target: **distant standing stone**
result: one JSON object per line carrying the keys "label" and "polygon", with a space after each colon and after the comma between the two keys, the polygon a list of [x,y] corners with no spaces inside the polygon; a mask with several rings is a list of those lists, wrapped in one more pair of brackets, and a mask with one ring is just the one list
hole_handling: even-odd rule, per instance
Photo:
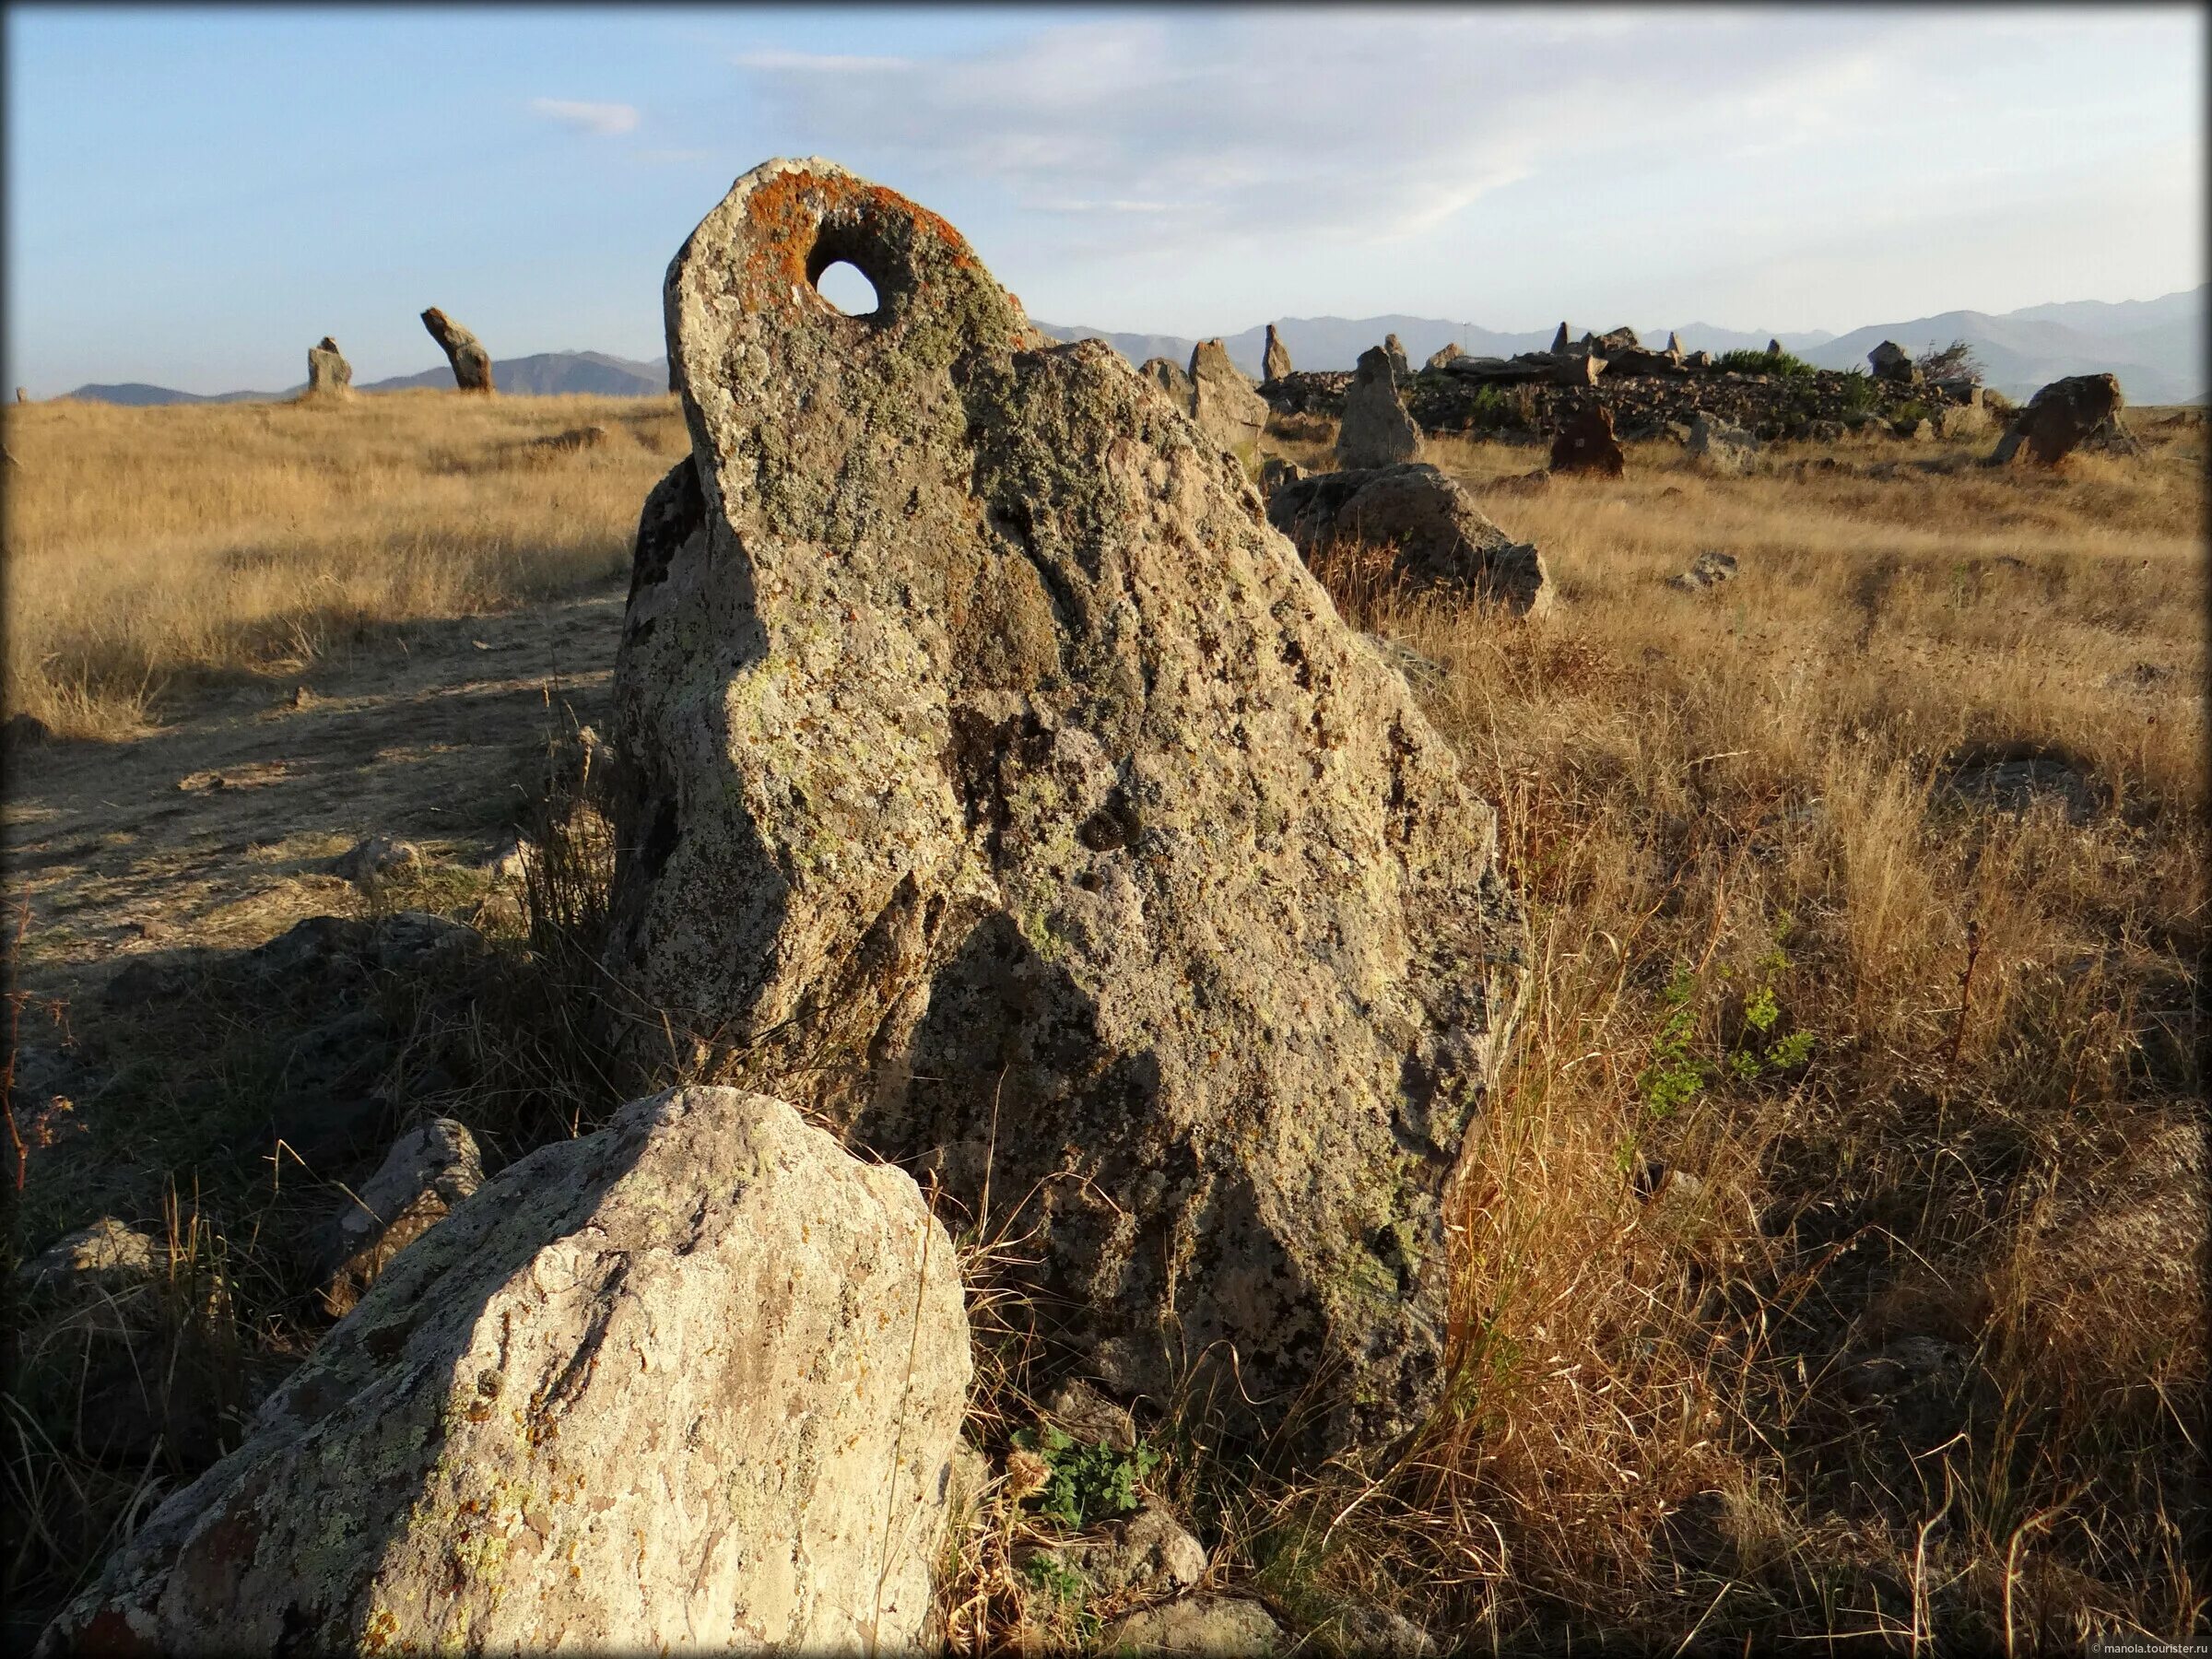
{"label": "distant standing stone", "polygon": [[1593,400],[1574,410],[1562,425],[1551,446],[1550,469],[1555,472],[1593,473],[1610,477],[1623,477],[1626,460],[1614,433],[1611,412],[1602,404]]}
{"label": "distant standing stone", "polygon": [[1678,362],[1683,359],[1684,352],[1677,332],[1670,331],[1665,351],[1665,356]]}
{"label": "distant standing stone", "polygon": [[1571,344],[1570,324],[1563,319],[1559,325],[1550,347],[1551,353],[1558,354],[1567,352]]}
{"label": "distant standing stone", "polygon": [[16,389],[16,401],[18,405],[27,404],[29,400],[26,387],[18,385]]}
{"label": "distant standing stone", "polygon": [[1266,326],[1263,365],[1263,381],[1277,381],[1292,372],[1292,362],[1289,353],[1280,338],[1276,325],[1270,322]]}
{"label": "distant standing stone", "polygon": [[489,394],[494,391],[491,359],[477,336],[446,316],[440,309],[433,307],[421,313],[421,322],[449,359],[459,390]]}
{"label": "distant standing stone", "polygon": [[1783,348],[1777,337],[1771,337],[1766,349],[1767,354],[1771,357],[1779,357],[1783,352]]}
{"label": "distant standing stone", "polygon": [[346,396],[351,394],[351,370],[333,338],[325,335],[319,344],[310,348],[308,354],[308,396]]}
{"label": "distant standing stone", "polygon": [[1189,375],[1194,384],[1191,411],[1201,430],[1224,450],[1233,450],[1238,443],[1257,441],[1265,429],[1270,407],[1229,358],[1224,342],[1217,338],[1199,343],[1194,348]]}
{"label": "distant standing stone", "polygon": [[1907,384],[1918,382],[1921,377],[1920,371],[1906,352],[1893,342],[1885,340],[1867,355],[1875,379]]}
{"label": "distant standing stone", "polygon": [[1370,348],[1360,356],[1352,384],[1347,391],[1335,453],[1340,469],[1382,467],[1419,459],[1421,449],[1420,430],[1405,407],[1394,374],[1394,363],[1387,346]]}
{"label": "distant standing stone", "polygon": [[1386,354],[1392,372],[1395,380],[1401,383],[1411,376],[1407,356],[1398,335],[1392,332],[1387,335],[1382,348]]}

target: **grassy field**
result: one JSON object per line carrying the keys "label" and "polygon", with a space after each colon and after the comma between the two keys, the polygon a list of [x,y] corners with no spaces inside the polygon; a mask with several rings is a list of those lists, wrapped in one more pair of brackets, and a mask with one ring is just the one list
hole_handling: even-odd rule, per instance
{"label": "grassy field", "polygon": [[[471,398],[422,391],[344,401],[129,408],[63,401],[6,408],[6,675],[0,712],[27,712],[64,736],[124,738],[157,720],[163,700],[214,674],[278,670],[312,661],[363,625],[473,613],[571,589],[625,569],[642,497],[685,445],[674,399]],[[575,453],[538,442],[588,424],[605,428],[605,441]]]}
{"label": "grassy field", "polygon": [[[1511,533],[1543,548],[1560,603],[1537,625],[1369,592],[1338,594],[1347,615],[1430,660],[1420,695],[1500,814],[1501,844],[1534,919],[1537,974],[1523,1052],[1472,1141],[1453,1403],[1398,1468],[1284,1488],[1206,1456],[1175,1452],[1148,1477],[1215,1547],[1216,1573],[1322,1632],[1349,1600],[1387,1603],[1453,1650],[2075,1650],[2088,1638],[2203,1640],[2212,1589],[2198,1426],[2206,1414],[2204,1078],[2206,546],[2203,428],[2148,416],[2145,457],[2078,456],[2057,475],[1973,468],[1971,449],[1878,440],[1769,450],[1745,477],[1708,477],[1670,446],[1632,446],[1624,480],[1527,482],[1540,450],[1446,441],[1432,452]],[[618,570],[642,495],[682,442],[671,404],[403,396],[344,407],[10,410],[7,704],[71,735],[125,738],[172,715],[207,676],[288,671],[369,621],[460,614],[565,590]],[[959,1545],[950,1630],[969,1651],[1086,1631],[1008,1565],[1031,1513],[1002,1488]],[[33,1533],[16,1563],[51,1598],[146,1492],[35,1449],[10,1463],[18,1503],[89,1507],[95,1525]],[[232,1268],[224,1340],[281,1359],[300,1293]],[[552,970],[546,917],[533,912],[500,938],[516,974]],[[211,1196],[213,1235],[235,1264],[273,1247]],[[1666,585],[1706,549],[1737,559],[1735,579],[1700,594]],[[589,420],[610,429],[601,448],[555,457],[528,441]],[[1019,1403],[985,1394],[975,1420],[994,1453]],[[184,1261],[212,1250],[179,1208]],[[1312,463],[1329,437],[1267,446]],[[590,912],[575,887],[534,900]]]}

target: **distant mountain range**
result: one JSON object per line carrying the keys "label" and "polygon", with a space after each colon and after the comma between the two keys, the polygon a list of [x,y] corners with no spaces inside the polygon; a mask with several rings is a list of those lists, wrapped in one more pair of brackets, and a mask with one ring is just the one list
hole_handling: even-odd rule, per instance
{"label": "distant mountain range", "polygon": [[[666,359],[641,361],[592,351],[562,351],[493,361],[494,384],[502,391],[529,395],[587,394],[611,396],[658,395],[669,390]],[[199,394],[138,382],[84,385],[66,395],[74,399],[141,406],[170,405],[283,401],[305,392],[304,382],[281,392],[241,391],[215,394]],[[454,386],[450,367],[441,366],[412,374],[357,384],[356,391],[375,393]]]}
{"label": "distant mountain range", "polygon": [[[2206,387],[2205,312],[2212,284],[2150,300],[2117,302],[2082,301],[2039,305],[1998,316],[1963,310],[1865,327],[1848,333],[1737,331],[1696,322],[1677,327],[1686,351],[1762,348],[1771,338],[1820,368],[1865,367],[1868,352],[1887,338],[1916,356],[1960,338],[1974,346],[1992,388],[2018,399],[2067,374],[2115,372],[2129,401],[2139,406],[2194,401]],[[1449,342],[1472,354],[1505,356],[1548,347],[1554,332],[1499,333],[1473,324],[1399,314],[1362,318],[1277,318],[1276,326],[1297,368],[1324,371],[1351,370],[1359,352],[1395,332],[1416,365]],[[1158,356],[1186,364],[1195,342],[1185,337],[1118,332],[1039,321],[1038,327],[1059,339],[1102,338],[1135,363]],[[1232,362],[1255,378],[1261,371],[1265,324],[1223,337]],[[1617,327],[1618,318],[1571,321],[1572,335]],[[1646,343],[1664,344],[1668,327],[1637,330]]]}
{"label": "distant mountain range", "polygon": [[[1991,387],[2018,400],[2065,375],[2111,371],[2131,404],[2202,402],[2206,382],[2205,316],[2210,285],[2147,300],[2057,302],[1994,315],[1965,310],[1864,327],[1848,333],[1738,331],[1694,322],[1677,329],[1687,350],[1757,349],[1772,338],[1819,368],[1865,367],[1868,351],[1887,338],[1914,354],[1963,338],[1976,349]],[[1360,352],[1395,332],[1416,365],[1449,342],[1479,356],[1547,349],[1554,332],[1500,333],[1468,323],[1399,314],[1359,318],[1277,318],[1277,327],[1299,369],[1350,371]],[[667,360],[638,361],[590,351],[562,351],[494,361],[494,381],[501,390],[528,394],[654,395],[668,390]],[[279,392],[234,392],[208,396],[138,383],[81,386],[70,397],[128,405],[274,401],[299,395],[304,385]],[[1040,329],[1058,339],[1102,338],[1134,363],[1162,356],[1186,365],[1196,341],[1182,336],[1120,332],[1039,321]],[[1260,374],[1265,324],[1223,337],[1231,360],[1250,375]],[[358,386],[367,393],[452,386],[451,371],[442,366]],[[1571,333],[1616,327],[1619,319],[1572,320]],[[1664,343],[1668,328],[1637,331],[1647,343]]]}

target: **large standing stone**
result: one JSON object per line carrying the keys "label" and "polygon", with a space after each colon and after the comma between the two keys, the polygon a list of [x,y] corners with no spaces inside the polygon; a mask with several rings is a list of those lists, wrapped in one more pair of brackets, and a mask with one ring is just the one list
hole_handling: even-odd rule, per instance
{"label": "large standing stone", "polygon": [[1623,477],[1626,459],[1615,436],[1611,412],[1594,398],[1575,407],[1562,423],[1551,446],[1549,469],[1555,472],[1588,472],[1612,477]]}
{"label": "large standing stone", "polygon": [[[1351,633],[1230,459],[1100,342],[1057,345],[1035,332],[951,226],[828,161],[771,161],[742,178],[672,263],[665,305],[693,452],[654,491],[643,513],[616,678],[618,837],[607,965],[637,1012],[618,1045],[640,1066],[669,1054],[714,1077],[775,1089],[880,1154],[912,1161],[990,1238],[1018,1238],[1047,1337],[1041,1364],[1159,1402],[1211,1390],[1233,1428],[1300,1427],[1323,1446],[1392,1435],[1435,1400],[1446,1316],[1445,1190],[1519,995],[1524,924],[1494,866],[1494,821],[1397,675]],[[874,320],[843,318],[811,293],[806,272],[835,257],[857,265],[885,300]]]}
{"label": "large standing stone", "polygon": [[1391,549],[1393,580],[1410,595],[1439,589],[1500,605],[1515,615],[1541,614],[1549,608],[1553,596],[1540,556],[1533,545],[1516,543],[1485,515],[1465,489],[1431,465],[1418,464],[1332,472],[1285,481],[1269,496],[1268,515],[1311,561],[1344,539]]}
{"label": "large standing stone", "polygon": [[2022,459],[2045,466],[2056,465],[2107,422],[2115,418],[2124,404],[2117,378],[2109,373],[2066,377],[2041,388],[2009,425],[1988,460],[1998,465]]}
{"label": "large standing stone", "polygon": [[1916,383],[1921,378],[1921,372],[1909,355],[1892,341],[1884,340],[1869,352],[1868,359],[1874,379],[1901,384]]}
{"label": "large standing stone", "polygon": [[1188,372],[1180,365],[1168,359],[1157,357],[1146,360],[1138,372],[1153,381],[1175,401],[1179,406],[1188,411],[1192,408],[1195,387]]}
{"label": "large standing stone", "polygon": [[47,1629],[39,1652],[669,1651],[908,1652],[920,1647],[971,1361],[962,1295],[951,1242],[905,1173],[857,1160],[783,1103],[721,1088],[688,1088],[631,1103],[602,1132],[545,1147],[510,1166],[406,1252],[259,1413],[243,1445],[158,1509],[90,1590]]}
{"label": "large standing stone", "polygon": [[1234,450],[1239,444],[1254,444],[1263,433],[1270,411],[1268,406],[1230,359],[1223,342],[1217,338],[1200,342],[1194,348],[1189,373],[1194,385],[1191,412],[1201,430],[1221,448]]}
{"label": "large standing stone", "polygon": [[1278,381],[1292,372],[1292,360],[1287,347],[1281,340],[1275,324],[1271,323],[1266,325],[1263,367],[1263,380],[1269,382]]}
{"label": "large standing stone", "polygon": [[1347,393],[1335,453],[1339,468],[1377,468],[1419,458],[1422,434],[1403,403],[1385,347],[1371,347],[1359,357],[1352,383]]}
{"label": "large standing stone", "polygon": [[325,335],[308,354],[308,396],[344,396],[351,394],[351,369],[332,337]]}
{"label": "large standing stone", "polygon": [[488,353],[474,334],[449,319],[440,309],[434,307],[421,313],[421,321],[448,358],[460,391],[490,393],[494,391],[492,366]]}

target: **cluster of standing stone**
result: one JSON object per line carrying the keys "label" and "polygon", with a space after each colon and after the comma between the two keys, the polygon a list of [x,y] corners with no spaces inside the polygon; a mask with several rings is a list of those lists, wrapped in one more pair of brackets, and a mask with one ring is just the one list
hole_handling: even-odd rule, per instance
{"label": "cluster of standing stone", "polygon": [[[441,310],[433,307],[421,313],[421,322],[446,355],[459,390],[488,394],[494,393],[492,361],[488,351],[473,333],[451,320]],[[347,398],[352,394],[352,369],[333,337],[326,335],[309,349],[306,397],[319,401]]]}

